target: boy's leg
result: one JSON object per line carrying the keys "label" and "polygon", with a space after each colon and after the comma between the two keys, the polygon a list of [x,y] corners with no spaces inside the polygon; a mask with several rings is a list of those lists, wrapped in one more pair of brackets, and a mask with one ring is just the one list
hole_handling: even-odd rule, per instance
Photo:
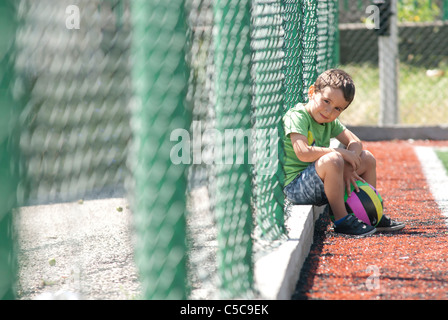
{"label": "boy's leg", "polygon": [[324,185],[322,180],[317,173],[314,163],[312,163],[295,178],[284,188],[284,192],[288,200],[292,203],[298,205],[314,205],[321,206],[329,203],[325,194]]}
{"label": "boy's leg", "polygon": [[347,211],[345,207],[344,198],[344,194],[345,190],[343,178],[344,164],[344,160],[340,154],[336,152],[332,152],[321,157],[315,163],[316,171],[320,178],[323,180],[325,193],[336,220],[340,219],[347,215]]}
{"label": "boy's leg", "polygon": [[375,232],[375,228],[364,223],[352,215],[348,215],[344,201],[344,194],[345,190],[343,181],[344,161],[341,155],[335,152],[322,157],[314,163],[309,165],[306,169],[284,188],[285,194],[290,201],[295,204],[309,204],[320,205],[329,203],[336,219],[334,231],[338,233],[359,237],[369,235]]}
{"label": "boy's leg", "polygon": [[364,179],[364,180],[375,188],[376,188],[377,179],[376,168],[376,160],[374,156],[369,151],[365,150],[363,150],[360,156],[361,156],[361,164],[357,171],[356,171],[358,175]]}
{"label": "boy's leg", "polygon": [[335,219],[335,225],[334,232],[356,236],[364,236],[369,235],[375,232],[375,228],[364,223],[352,215],[348,215],[345,205],[344,200],[345,187],[343,179],[344,167],[345,165],[344,160],[339,153],[334,152],[325,155],[315,162],[316,171],[323,181],[325,192]]}
{"label": "boy's leg", "polygon": [[[376,188],[376,181],[377,183],[376,174],[376,161],[373,155],[368,151],[364,150],[361,155],[361,166],[357,171],[358,175],[362,177],[364,180],[375,188]],[[403,223],[392,220],[391,218],[383,213],[383,217],[380,221],[376,228],[379,231],[396,231],[401,229],[405,227]]]}

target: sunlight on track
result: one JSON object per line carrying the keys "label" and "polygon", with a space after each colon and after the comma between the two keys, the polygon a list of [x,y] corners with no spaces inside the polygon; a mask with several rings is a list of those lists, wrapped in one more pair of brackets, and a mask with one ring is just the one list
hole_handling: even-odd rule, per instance
{"label": "sunlight on track", "polygon": [[446,223],[448,227],[448,177],[445,168],[432,147],[415,146],[414,149],[418,158],[419,158],[421,165],[431,191],[434,197],[434,199],[437,203],[442,213],[446,218]]}

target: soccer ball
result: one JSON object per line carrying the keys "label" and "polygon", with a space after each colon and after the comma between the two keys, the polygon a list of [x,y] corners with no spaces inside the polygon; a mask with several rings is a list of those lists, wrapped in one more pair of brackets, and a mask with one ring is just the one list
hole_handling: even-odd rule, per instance
{"label": "soccer ball", "polygon": [[351,194],[349,198],[346,191],[344,199],[346,208],[349,214],[354,214],[357,218],[361,220],[367,224],[372,226],[376,226],[382,218],[383,214],[383,202],[382,198],[376,189],[372,186],[370,184],[359,181],[355,181],[359,188],[359,192],[354,191],[354,187],[355,186],[351,185]]}

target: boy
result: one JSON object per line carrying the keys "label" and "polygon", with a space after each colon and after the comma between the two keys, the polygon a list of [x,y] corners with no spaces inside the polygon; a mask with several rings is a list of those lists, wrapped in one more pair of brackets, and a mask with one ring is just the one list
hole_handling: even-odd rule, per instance
{"label": "boy", "polygon": [[[334,216],[334,232],[356,236],[364,236],[372,234],[376,231],[389,231],[402,229],[405,225],[391,220],[385,214],[376,228],[366,224],[352,215],[348,215],[345,207],[344,198],[345,189],[350,196],[350,183],[355,187],[355,192],[360,191],[355,180],[360,180],[376,187],[376,161],[373,155],[368,151],[363,149],[360,139],[343,125],[339,122],[338,117],[349,105],[353,100],[355,93],[355,86],[350,76],[341,69],[330,69],[321,74],[310,88],[308,93],[309,101],[306,105],[299,104],[288,111],[283,118],[285,130],[285,136],[284,141],[286,154],[284,167],[286,176],[284,192],[289,201],[295,204],[304,204],[323,205],[328,203]],[[329,148],[330,140],[333,136],[348,148]]]}

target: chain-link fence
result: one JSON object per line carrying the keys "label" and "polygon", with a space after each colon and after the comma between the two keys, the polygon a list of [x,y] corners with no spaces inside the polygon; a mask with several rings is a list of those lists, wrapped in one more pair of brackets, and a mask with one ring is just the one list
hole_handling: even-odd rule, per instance
{"label": "chain-link fence", "polygon": [[[376,15],[379,4],[372,1],[344,0],[339,2],[340,13],[339,17],[340,39],[340,65],[353,76],[357,90],[355,100],[341,118],[346,124],[359,125],[397,124],[402,125],[444,125],[448,123],[448,93],[446,89],[448,82],[448,8],[447,1],[411,0],[390,1],[394,6],[390,20],[396,23],[396,27],[390,25],[389,30],[396,29],[395,34],[380,35],[379,29],[375,29],[375,22],[381,22]],[[384,76],[381,75],[381,55],[387,56],[383,63],[385,71]],[[382,41],[388,41],[388,46],[382,46]],[[393,95],[387,95],[383,91],[391,91]],[[379,107],[384,104],[384,111]],[[387,119],[389,114],[391,119]]]}
{"label": "chain-link fence", "polygon": [[[127,198],[133,218],[131,231],[135,239],[135,263],[138,269],[142,297],[146,299],[223,298],[257,298],[252,267],[257,258],[288,238],[283,188],[282,114],[297,103],[306,101],[308,88],[320,72],[337,65],[347,70],[354,78],[357,88],[356,99],[341,118],[347,124],[378,124],[386,112],[393,113],[393,95],[382,98],[395,80],[393,72],[384,83],[381,75],[396,69],[390,61],[396,53],[398,124],[444,124],[448,122],[446,90],[447,59],[445,41],[447,1],[397,1],[398,39],[395,43],[374,29],[376,4],[366,14],[370,1],[298,0],[171,0],[58,0],[9,0],[0,3],[2,33],[0,40],[0,107],[3,111],[1,172],[4,204],[0,216],[1,240],[0,294],[5,298],[14,297],[14,278],[22,257],[16,255],[16,229],[11,227],[16,205],[36,205],[117,196]],[[64,254],[78,253],[78,260],[87,259],[79,246]],[[81,280],[86,292],[90,286]],[[80,270],[78,277],[88,276]]]}
{"label": "chain-link fence", "polygon": [[21,148],[25,163],[26,179],[22,188],[28,192],[27,197],[31,202],[44,203],[51,201],[74,200],[94,192],[101,193],[123,183],[126,172],[126,149],[132,133],[128,125],[129,111],[128,107],[131,93],[129,66],[130,30],[129,22],[125,23],[112,10],[111,1],[80,1],[75,8],[79,8],[79,23],[83,28],[76,29],[76,25],[71,26],[72,20],[66,9],[74,6],[73,1],[19,1],[18,12],[21,23],[17,35],[16,51],[17,55],[16,68],[21,88],[30,95],[21,117],[23,128],[21,135]]}
{"label": "chain-link fence", "polygon": [[0,25],[2,30],[4,30],[0,36],[0,108],[2,115],[0,134],[0,172],[2,205],[0,211],[0,297],[10,299],[15,297],[14,287],[16,278],[16,272],[15,233],[12,227],[13,214],[13,210],[17,205],[17,192],[19,180],[19,168],[18,164],[19,156],[19,143],[18,139],[20,134],[18,123],[18,119],[20,112],[20,103],[15,101],[14,96],[14,85],[11,81],[14,77],[14,61],[15,57],[14,52],[15,32],[17,27],[17,23],[14,6],[10,3],[6,2],[0,2]]}

